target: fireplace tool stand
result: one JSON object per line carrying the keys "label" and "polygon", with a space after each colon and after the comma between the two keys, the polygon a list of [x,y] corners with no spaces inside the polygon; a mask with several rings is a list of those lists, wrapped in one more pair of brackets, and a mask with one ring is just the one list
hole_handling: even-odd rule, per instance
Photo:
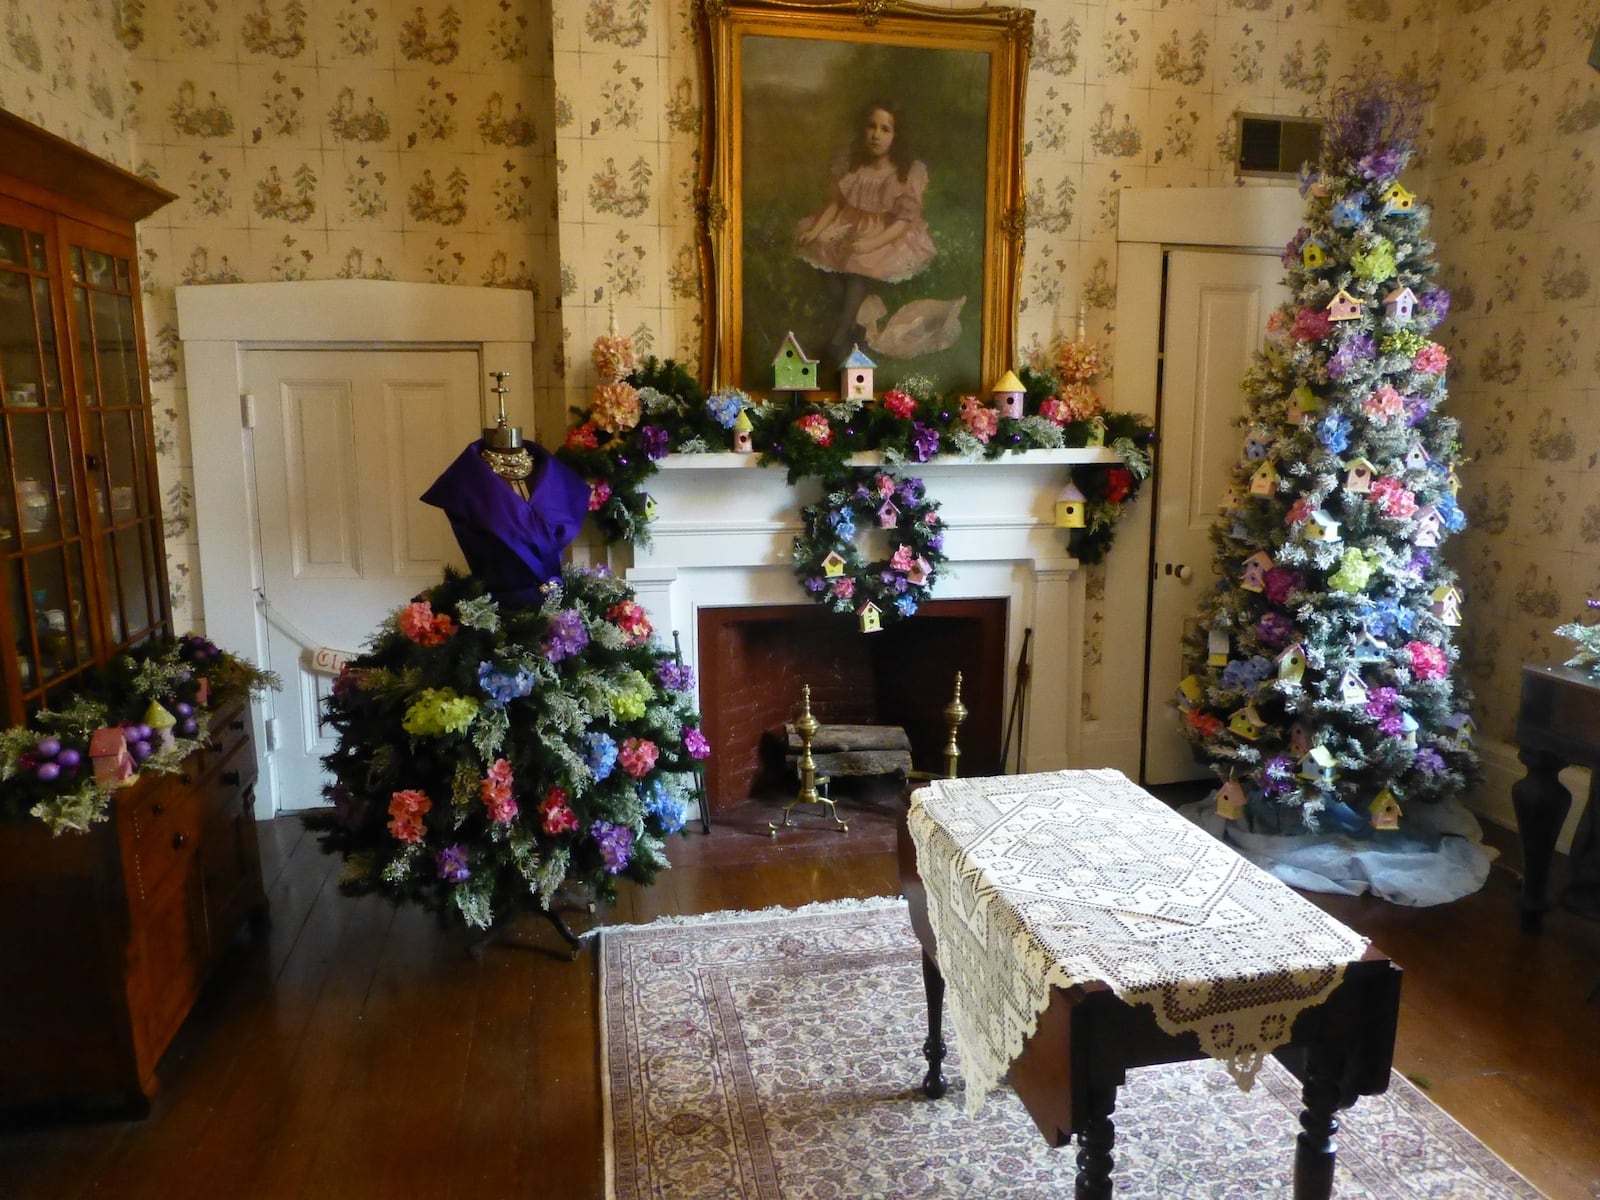
{"label": "fireplace tool stand", "polygon": [[812,742],[820,725],[811,712],[809,685],[804,685],[802,693],[802,713],[794,724],[801,741],[801,749],[797,766],[800,781],[797,795],[784,806],[781,823],[769,822],[769,835],[775,837],[780,827],[790,827],[790,813],[796,804],[803,803],[825,805],[840,832],[848,833],[848,823],[839,817],[834,801],[825,794],[830,777],[817,775],[812,749]]}

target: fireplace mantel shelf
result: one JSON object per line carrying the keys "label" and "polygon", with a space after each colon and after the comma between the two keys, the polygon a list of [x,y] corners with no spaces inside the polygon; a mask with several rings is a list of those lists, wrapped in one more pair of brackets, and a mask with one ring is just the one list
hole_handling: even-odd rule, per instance
{"label": "fireplace mantel shelf", "polygon": [[[899,465],[907,469],[993,467],[1012,465],[1041,466],[1120,462],[1114,451],[1103,447],[1078,448],[1044,449],[1010,452],[996,459],[973,459],[941,455],[925,463],[907,462]],[[656,463],[662,471],[691,471],[760,468],[759,456],[752,453],[714,452],[701,454],[672,453]],[[848,464],[855,467],[871,467],[883,465],[883,455],[877,451],[853,453]]]}

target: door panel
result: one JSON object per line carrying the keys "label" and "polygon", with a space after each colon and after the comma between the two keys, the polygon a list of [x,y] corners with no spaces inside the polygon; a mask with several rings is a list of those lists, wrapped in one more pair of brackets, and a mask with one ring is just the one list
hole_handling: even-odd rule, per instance
{"label": "door panel", "polygon": [[385,615],[440,579],[446,565],[466,568],[443,514],[418,498],[483,427],[478,356],[469,352],[334,351],[251,351],[246,358],[246,389],[255,397],[254,470],[270,667],[282,677],[285,691],[275,702],[277,746],[266,750],[276,767],[278,811],[317,807],[325,778],[319,759],[334,747],[321,719],[321,703],[333,678],[311,668],[311,654],[320,648],[357,653]]}
{"label": "door panel", "polygon": [[1245,413],[1241,381],[1255,352],[1264,343],[1266,317],[1288,295],[1281,283],[1284,270],[1276,254],[1176,250],[1168,253],[1159,423],[1160,467],[1156,477],[1156,508],[1142,779],[1152,785],[1206,777],[1210,771],[1194,760],[1180,727],[1173,697],[1178,682],[1193,670],[1183,645],[1184,627],[1193,625],[1201,596],[1215,582],[1210,535],[1233,464],[1240,458],[1243,432],[1236,422]]}

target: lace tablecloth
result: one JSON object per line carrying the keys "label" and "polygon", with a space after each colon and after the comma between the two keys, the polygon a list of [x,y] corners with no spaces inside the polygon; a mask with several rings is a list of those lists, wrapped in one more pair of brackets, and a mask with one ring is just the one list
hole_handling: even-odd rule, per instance
{"label": "lace tablecloth", "polygon": [[1324,1001],[1342,980],[1345,964],[1362,956],[1368,942],[1113,770],[1078,770],[991,778],[937,781],[913,795],[909,818],[964,1077],[968,1108],[975,1111],[1006,1073],[1049,1002],[1051,989],[1099,981],[1124,1001],[1147,1005],[1167,1033],[1194,1032],[1205,1054],[1223,1061],[1241,1087],[1248,1090],[1264,1055],[1287,1042],[1297,1014]]}

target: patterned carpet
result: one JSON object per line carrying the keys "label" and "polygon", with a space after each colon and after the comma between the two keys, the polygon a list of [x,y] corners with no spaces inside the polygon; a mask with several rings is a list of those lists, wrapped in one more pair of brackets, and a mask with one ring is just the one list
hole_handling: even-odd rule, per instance
{"label": "patterned carpet", "polygon": [[[946,1060],[952,1093],[935,1103],[920,1095],[925,1014],[917,945],[901,902],[886,901],[792,913],[726,914],[708,920],[604,930],[602,972],[608,1195],[616,1200],[836,1200],[1069,1197],[1075,1172],[1072,1149],[1049,1150],[1014,1095],[1004,1089],[991,1096],[976,1119],[964,1116],[959,1058]],[[1271,1060],[1251,1093],[1240,1093],[1219,1063],[1201,1062],[1133,1071],[1118,1097],[1115,1176],[1117,1200],[1221,1200],[1239,1197],[1288,1197],[1299,1087]],[[1342,1200],[1520,1200],[1541,1195],[1406,1081],[1395,1075],[1390,1090],[1344,1113],[1334,1195]]]}

